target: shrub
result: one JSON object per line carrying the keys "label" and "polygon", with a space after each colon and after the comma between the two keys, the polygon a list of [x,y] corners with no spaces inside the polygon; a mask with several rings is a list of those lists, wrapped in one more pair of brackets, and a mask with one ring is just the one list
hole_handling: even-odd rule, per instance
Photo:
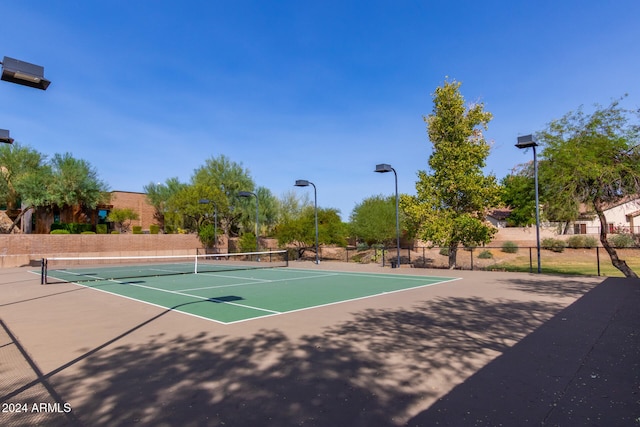
{"label": "shrub", "polygon": [[159,234],[160,228],[160,226],[156,224],[151,224],[149,228],[150,235],[151,234]]}
{"label": "shrub", "polygon": [[559,253],[563,252],[566,246],[565,240],[550,238],[546,238],[542,240],[541,245],[542,248],[548,250]]}
{"label": "shrub", "polygon": [[132,233],[135,234],[143,234],[141,226],[133,226],[132,229]]}
{"label": "shrub", "polygon": [[238,242],[239,248],[241,252],[254,252],[256,249],[256,236],[252,233],[245,233],[239,238]]}
{"label": "shrub", "polygon": [[107,224],[97,224],[96,226],[96,230],[97,234],[107,234],[108,228]]}
{"label": "shrub", "polygon": [[[198,238],[205,248],[211,248],[215,246],[215,241],[217,237],[215,234],[216,230],[214,224],[206,224],[201,226],[198,234]],[[254,243],[255,245],[255,240]]]}
{"label": "shrub", "polygon": [[634,247],[635,243],[633,235],[629,234],[615,234],[608,237],[608,241],[616,248],[627,248]]}
{"label": "shrub", "polygon": [[507,253],[517,253],[518,251],[518,246],[515,242],[507,241],[503,243],[502,248],[502,252]]}
{"label": "shrub", "polygon": [[484,250],[479,253],[478,258],[483,259],[491,259],[493,258],[493,254],[488,250]]}
{"label": "shrub", "polygon": [[595,237],[591,236],[579,235],[573,235],[567,239],[566,244],[568,248],[586,248],[591,249],[597,246],[598,241]]}
{"label": "shrub", "polygon": [[92,231],[84,231],[79,234],[91,234],[95,235],[96,233]]}
{"label": "shrub", "polygon": [[[86,231],[92,231],[92,225],[84,223],[53,223],[51,226],[51,231],[58,230],[67,230],[71,234],[79,234]],[[60,234],[59,232],[55,234]],[[66,234],[65,232],[61,234]]]}
{"label": "shrub", "polygon": [[369,245],[365,242],[358,242],[356,246],[357,251],[363,251],[369,249]]}
{"label": "shrub", "polygon": [[56,229],[52,229],[50,233],[51,234],[71,234],[69,230],[65,229],[61,229],[60,228]]}
{"label": "shrub", "polygon": [[441,247],[439,251],[439,254],[445,256],[449,256],[449,248],[447,247]]}

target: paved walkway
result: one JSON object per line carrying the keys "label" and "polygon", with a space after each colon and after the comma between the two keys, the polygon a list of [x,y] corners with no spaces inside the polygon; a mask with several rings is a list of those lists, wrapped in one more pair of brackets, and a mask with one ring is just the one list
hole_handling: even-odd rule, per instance
{"label": "paved walkway", "polygon": [[560,426],[640,426],[640,281],[610,278],[575,302],[461,384],[409,423],[413,426],[508,426],[537,425]]}

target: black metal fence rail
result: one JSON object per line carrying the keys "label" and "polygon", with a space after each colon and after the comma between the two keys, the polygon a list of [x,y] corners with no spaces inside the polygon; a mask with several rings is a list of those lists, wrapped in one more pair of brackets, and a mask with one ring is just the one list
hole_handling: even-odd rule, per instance
{"label": "black metal fence rail", "polygon": [[[363,263],[377,263],[384,267],[438,268],[449,269],[448,247],[437,247],[417,246],[401,248],[399,261],[396,247],[391,247],[360,249],[355,247],[338,248],[330,247],[320,247],[319,257],[321,262],[335,261]],[[507,248],[508,253],[502,245],[468,248],[458,247],[455,269],[470,270],[490,270],[530,272],[537,272],[537,247],[525,247]],[[612,266],[608,253],[601,246],[591,248],[562,248],[562,250],[545,249],[541,248],[541,273],[547,273],[621,276],[620,272]],[[640,272],[640,247],[616,248],[618,254],[635,272]],[[299,249],[291,249],[289,256],[290,261],[315,259],[315,248],[305,248],[302,257],[298,256]]]}

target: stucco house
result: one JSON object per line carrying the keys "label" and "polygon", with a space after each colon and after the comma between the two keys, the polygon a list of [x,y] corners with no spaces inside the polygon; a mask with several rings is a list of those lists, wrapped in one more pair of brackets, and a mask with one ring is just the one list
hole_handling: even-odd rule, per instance
{"label": "stucco house", "polygon": [[[607,222],[608,229],[606,233],[627,233],[640,234],[640,196],[635,196],[626,198],[617,203],[607,206],[604,212]],[[590,212],[585,210],[580,219],[574,222],[569,229],[569,233],[574,234],[600,234],[600,221],[594,212]]]}

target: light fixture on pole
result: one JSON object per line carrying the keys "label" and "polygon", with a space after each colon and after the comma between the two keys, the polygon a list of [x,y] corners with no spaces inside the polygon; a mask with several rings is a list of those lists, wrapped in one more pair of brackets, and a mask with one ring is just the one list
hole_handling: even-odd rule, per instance
{"label": "light fixture on pole", "polygon": [[533,148],[534,177],[535,185],[535,197],[536,219],[536,235],[537,257],[537,272],[541,274],[540,236],[539,198],[538,187],[538,172],[536,148],[538,145],[534,140],[532,134],[517,137],[517,143],[515,146],[520,149]]}
{"label": "light fixture on pole", "polygon": [[319,249],[318,226],[317,202],[317,193],[315,184],[309,181],[305,180],[296,180],[295,186],[301,187],[305,187],[311,185],[314,189],[314,203],[315,225],[315,241],[316,259],[314,263],[319,264]]}
{"label": "light fixture on pole", "polygon": [[198,204],[212,204],[214,207],[214,252],[217,253],[217,205],[213,202],[208,199],[200,199]]}
{"label": "light fixture on pole", "polygon": [[396,170],[388,164],[377,164],[374,172],[381,173],[393,172],[395,177],[395,188],[396,208],[395,206],[396,214],[396,226],[397,254],[397,258],[395,266],[399,268],[401,263],[400,252],[400,237],[399,214],[399,205],[398,184],[398,180]]}
{"label": "light fixture on pole", "polygon": [[44,67],[8,57],[5,56],[1,62],[2,68],[1,80],[35,88],[43,90],[47,89],[51,82],[44,78]]}
{"label": "light fixture on pole", "polygon": [[0,129],[0,142],[2,143],[6,143],[11,144],[15,141],[10,137],[9,130]]}
{"label": "light fixture on pole", "polygon": [[259,213],[258,198],[256,194],[252,192],[246,191],[240,191],[238,194],[239,197],[247,198],[252,196],[255,197],[256,201],[256,209],[255,226],[256,248],[256,252],[259,252],[259,240],[258,236],[259,226],[258,222],[259,220]]}
{"label": "light fixture on pole", "polygon": [[[11,58],[5,56],[0,64],[1,68],[1,73],[0,80],[45,90],[51,82],[44,78],[44,68],[40,66]],[[9,137],[9,130],[0,129],[0,142],[11,144],[15,141]]]}

